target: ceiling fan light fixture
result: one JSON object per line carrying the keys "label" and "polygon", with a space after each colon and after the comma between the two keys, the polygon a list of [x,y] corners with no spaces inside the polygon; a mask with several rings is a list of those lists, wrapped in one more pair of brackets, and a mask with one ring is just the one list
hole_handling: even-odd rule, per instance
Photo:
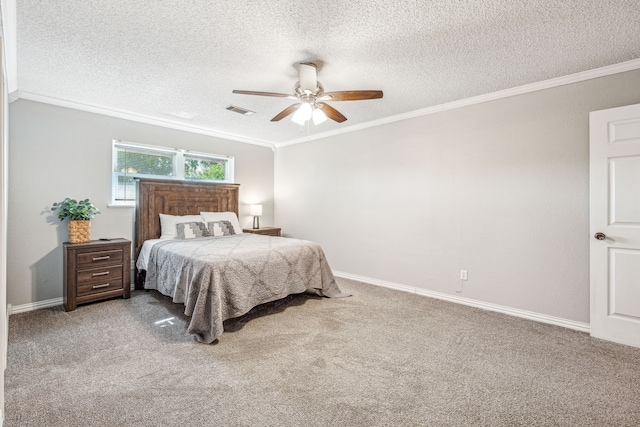
{"label": "ceiling fan light fixture", "polygon": [[313,111],[312,116],[314,125],[318,125],[322,123],[327,120],[327,118],[326,114],[322,111],[322,109],[316,107]]}
{"label": "ceiling fan light fixture", "polygon": [[298,71],[299,80],[294,87],[294,91],[292,95],[270,92],[261,92],[245,90],[233,90],[232,93],[239,94],[287,98],[299,101],[283,110],[270,120],[275,123],[290,115],[293,122],[302,126],[312,119],[315,126],[329,119],[341,124],[348,119],[333,107],[323,101],[355,101],[377,99],[383,98],[383,92],[379,90],[354,90],[331,92],[325,93],[323,85],[317,80],[317,69],[314,63],[300,63]]}
{"label": "ceiling fan light fixture", "polygon": [[302,126],[305,124],[306,120],[304,120],[300,117],[296,116],[296,114],[295,113],[292,117],[292,122],[293,122],[301,126]]}
{"label": "ceiling fan light fixture", "polygon": [[297,111],[296,111],[292,117],[293,122],[302,126],[312,117],[313,112],[313,108],[310,104],[305,102],[301,104]]}

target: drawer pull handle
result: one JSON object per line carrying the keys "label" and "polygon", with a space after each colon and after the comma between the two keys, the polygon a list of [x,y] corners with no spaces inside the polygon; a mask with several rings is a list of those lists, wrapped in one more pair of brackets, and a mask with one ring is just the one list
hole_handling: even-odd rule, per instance
{"label": "drawer pull handle", "polygon": [[96,257],[92,258],[92,261],[95,261],[106,260],[110,259],[110,256],[104,256],[100,257]]}
{"label": "drawer pull handle", "polygon": [[93,289],[97,289],[109,287],[110,285],[108,282],[107,284],[95,285],[91,288]]}
{"label": "drawer pull handle", "polygon": [[109,275],[110,272],[108,271],[105,272],[95,273],[92,274],[92,277],[100,276]]}

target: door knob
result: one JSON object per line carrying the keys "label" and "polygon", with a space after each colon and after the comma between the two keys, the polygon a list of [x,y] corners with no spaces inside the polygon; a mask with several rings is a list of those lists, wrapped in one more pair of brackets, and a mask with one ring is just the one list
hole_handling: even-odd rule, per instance
{"label": "door knob", "polygon": [[607,237],[606,236],[605,234],[601,232],[596,232],[594,236],[596,240],[603,240]]}

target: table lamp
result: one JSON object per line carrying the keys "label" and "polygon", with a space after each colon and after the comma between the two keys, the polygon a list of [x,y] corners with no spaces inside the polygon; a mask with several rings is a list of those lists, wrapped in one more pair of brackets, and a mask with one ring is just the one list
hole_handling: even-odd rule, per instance
{"label": "table lamp", "polygon": [[260,228],[259,223],[259,217],[262,216],[262,205],[257,204],[259,205],[250,205],[250,213],[253,217],[253,229],[257,229]]}

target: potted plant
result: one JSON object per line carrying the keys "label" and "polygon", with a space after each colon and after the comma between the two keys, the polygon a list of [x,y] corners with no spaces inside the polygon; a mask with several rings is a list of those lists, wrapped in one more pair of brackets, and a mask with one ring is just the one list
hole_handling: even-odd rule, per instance
{"label": "potted plant", "polygon": [[90,220],[95,218],[96,214],[100,214],[100,211],[87,199],[77,201],[74,199],[66,198],[61,202],[53,203],[51,210],[55,212],[60,220],[68,219],[69,243],[81,243],[90,241]]}

